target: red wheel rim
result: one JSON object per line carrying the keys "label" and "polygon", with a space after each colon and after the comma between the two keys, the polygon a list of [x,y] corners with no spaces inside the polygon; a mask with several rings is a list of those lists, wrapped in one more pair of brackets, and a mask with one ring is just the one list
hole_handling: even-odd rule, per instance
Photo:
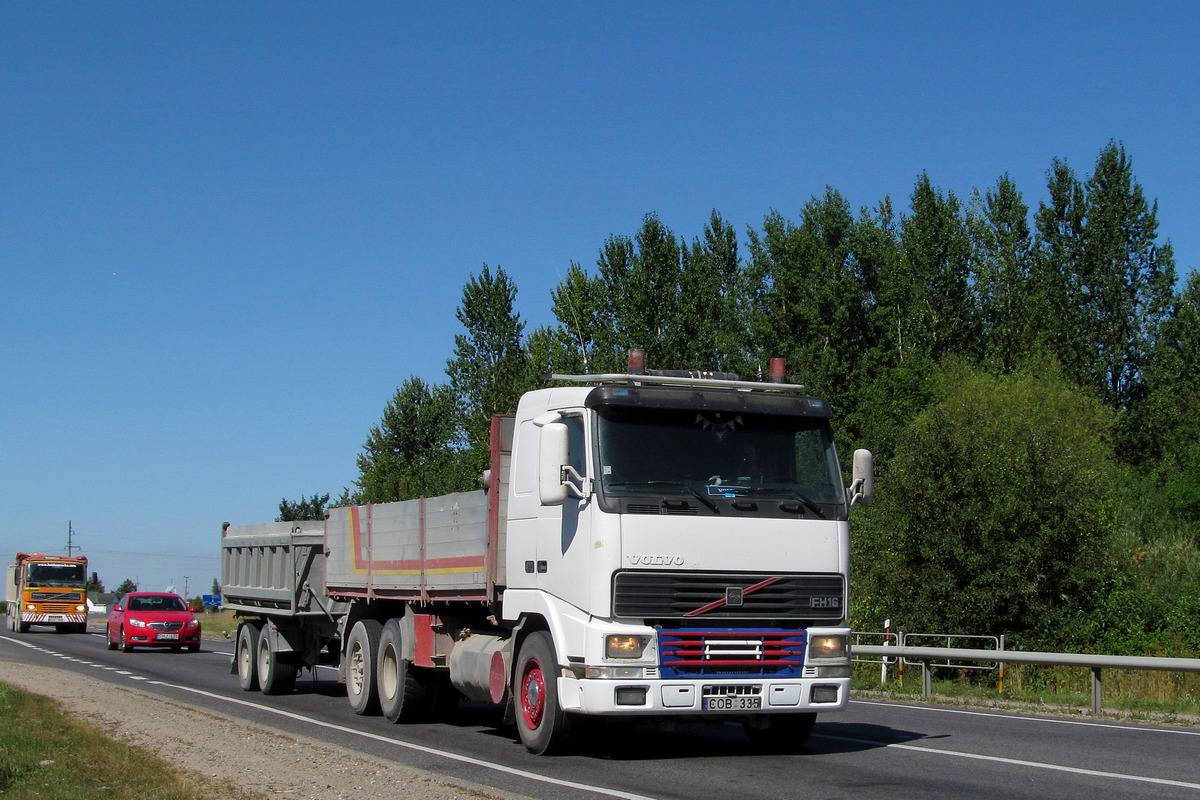
{"label": "red wheel rim", "polygon": [[543,718],[545,706],[545,683],[543,673],[537,661],[530,661],[526,666],[521,685],[521,701],[523,718],[528,728],[534,731],[538,728]]}

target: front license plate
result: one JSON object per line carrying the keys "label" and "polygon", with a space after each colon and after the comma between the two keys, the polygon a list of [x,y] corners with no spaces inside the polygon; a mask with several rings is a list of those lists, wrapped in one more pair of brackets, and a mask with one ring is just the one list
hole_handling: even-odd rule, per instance
{"label": "front license plate", "polygon": [[716,711],[730,711],[753,710],[761,709],[761,698],[754,696],[715,696],[703,698],[703,710]]}
{"label": "front license plate", "polygon": [[157,639],[162,640],[179,640],[179,634],[175,633],[162,633],[157,635]]}
{"label": "front license plate", "polygon": [[51,614],[46,617],[49,622],[66,622],[66,616],[61,614]]}

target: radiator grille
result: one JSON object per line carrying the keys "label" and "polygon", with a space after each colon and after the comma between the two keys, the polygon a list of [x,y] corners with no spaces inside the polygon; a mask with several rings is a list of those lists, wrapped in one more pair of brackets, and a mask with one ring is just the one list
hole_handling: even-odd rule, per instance
{"label": "radiator grille", "polygon": [[659,642],[663,677],[706,676],[800,676],[803,671],[806,631],[725,629],[717,630],[701,630],[686,629],[659,631]]}
{"label": "radiator grille", "polygon": [[721,619],[797,620],[809,622],[837,622],[843,619],[844,582],[841,575],[772,575],[768,573],[699,573],[643,571],[625,571],[616,574],[614,580],[614,615],[620,617],[661,620],[679,620],[694,619],[698,622]]}

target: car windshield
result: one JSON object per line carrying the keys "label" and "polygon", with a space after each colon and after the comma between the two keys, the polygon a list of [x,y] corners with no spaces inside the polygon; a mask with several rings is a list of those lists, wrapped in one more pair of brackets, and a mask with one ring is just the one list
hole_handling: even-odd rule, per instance
{"label": "car windshield", "polygon": [[840,472],[827,419],[815,417],[620,406],[598,408],[600,473],[602,490],[610,495],[678,492],[711,497],[756,496],[830,504],[843,502]]}
{"label": "car windshield", "polygon": [[186,607],[182,599],[176,596],[141,596],[128,599],[127,610],[132,611],[187,611]]}

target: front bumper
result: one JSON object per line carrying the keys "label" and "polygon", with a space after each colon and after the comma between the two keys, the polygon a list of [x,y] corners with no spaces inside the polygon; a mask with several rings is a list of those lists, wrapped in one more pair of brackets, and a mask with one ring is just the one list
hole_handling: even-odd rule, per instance
{"label": "front bumper", "polygon": [[[558,696],[564,710],[597,715],[626,716],[649,715],[736,716],[783,713],[809,713],[844,710],[848,703],[850,678],[739,678],[723,679],[718,677],[629,680],[559,677]],[[706,708],[705,698],[728,698],[712,704]]]}

